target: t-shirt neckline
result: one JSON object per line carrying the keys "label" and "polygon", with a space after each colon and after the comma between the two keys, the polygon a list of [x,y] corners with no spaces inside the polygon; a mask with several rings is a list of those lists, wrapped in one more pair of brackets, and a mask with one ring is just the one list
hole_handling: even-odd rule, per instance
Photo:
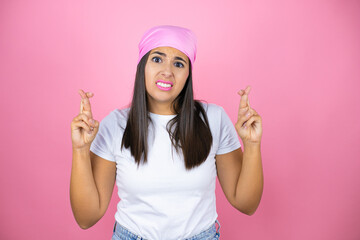
{"label": "t-shirt neckline", "polygon": [[163,118],[172,118],[178,115],[174,114],[176,115],[166,115],[158,114],[150,112],[149,113],[150,115],[154,117]]}

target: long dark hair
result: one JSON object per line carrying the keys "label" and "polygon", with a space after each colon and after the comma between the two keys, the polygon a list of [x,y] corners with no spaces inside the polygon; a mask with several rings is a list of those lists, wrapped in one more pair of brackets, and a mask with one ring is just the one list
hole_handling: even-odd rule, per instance
{"label": "long dark hair", "polygon": [[[177,115],[167,123],[167,128],[171,141],[177,152],[182,148],[186,169],[189,170],[203,163],[209,154],[212,144],[212,136],[206,113],[200,102],[193,99],[192,71],[190,62],[189,71],[189,75],[184,87],[178,96],[173,100],[172,107]],[[150,52],[143,56],[137,67],[132,101],[128,116],[127,124],[122,139],[121,147],[130,148],[131,154],[135,159],[135,162],[139,165],[143,156],[143,163],[147,163],[147,158],[148,146],[147,142],[148,136],[148,127],[151,120],[148,113],[148,106],[146,94],[145,79],[145,66]]]}

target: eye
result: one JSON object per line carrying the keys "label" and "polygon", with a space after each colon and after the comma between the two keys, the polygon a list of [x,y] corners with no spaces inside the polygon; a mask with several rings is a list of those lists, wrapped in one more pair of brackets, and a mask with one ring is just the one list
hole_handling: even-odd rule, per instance
{"label": "eye", "polygon": [[175,66],[178,67],[182,68],[185,66],[180,62],[175,62]]}
{"label": "eye", "polygon": [[157,62],[161,62],[161,59],[158,57],[154,57],[153,56],[152,61]]}

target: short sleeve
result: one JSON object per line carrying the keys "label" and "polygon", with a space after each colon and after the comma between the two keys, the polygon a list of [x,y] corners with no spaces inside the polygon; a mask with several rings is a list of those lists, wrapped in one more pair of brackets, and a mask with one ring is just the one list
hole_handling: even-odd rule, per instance
{"label": "short sleeve", "polygon": [[224,154],[235,150],[241,147],[240,141],[239,141],[237,132],[232,122],[222,107],[220,107],[221,112],[220,125],[220,133],[219,146],[216,155]]}
{"label": "short sleeve", "polygon": [[105,159],[110,161],[115,162],[114,151],[114,136],[116,132],[116,115],[112,112],[106,116],[100,123],[99,125],[99,129],[92,143],[91,142],[90,150],[97,155]]}

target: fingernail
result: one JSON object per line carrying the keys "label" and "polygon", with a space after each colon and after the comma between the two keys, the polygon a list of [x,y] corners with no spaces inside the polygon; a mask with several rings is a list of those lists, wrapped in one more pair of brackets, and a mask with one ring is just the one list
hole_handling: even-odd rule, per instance
{"label": "fingernail", "polygon": [[92,118],[90,121],[91,124],[94,124],[94,120]]}

